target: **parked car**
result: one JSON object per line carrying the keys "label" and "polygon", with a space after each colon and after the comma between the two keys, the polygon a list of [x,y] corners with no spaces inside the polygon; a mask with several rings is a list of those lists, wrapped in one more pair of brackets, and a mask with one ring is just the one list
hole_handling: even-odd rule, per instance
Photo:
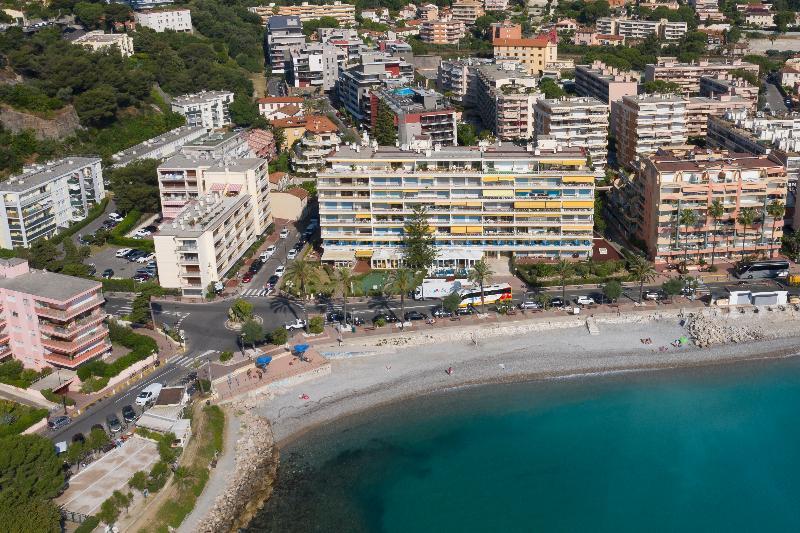
{"label": "parked car", "polygon": [[289,233],[289,232],[288,228],[284,228],[280,231],[279,235],[279,239],[284,239],[288,237]]}
{"label": "parked car", "polygon": [[214,291],[218,294],[222,293],[224,290],[224,283],[218,281],[214,283]]}
{"label": "parked car", "polygon": [[97,270],[95,264],[91,264],[87,266],[87,271],[90,276],[92,276],[96,275]]}
{"label": "parked car", "polygon": [[285,272],[285,266],[281,265],[277,267],[274,273],[274,275],[278,277],[279,278],[283,276]]}
{"label": "parked car", "polygon": [[135,401],[135,405],[144,407],[154,402],[157,398],[163,387],[163,385],[159,383],[154,383],[149,385],[142,390],[137,397]]}
{"label": "parked car", "polygon": [[263,263],[260,259],[257,259],[253,261],[248,270],[254,274],[260,271],[261,267],[262,267]]}
{"label": "parked car", "polygon": [[125,254],[124,258],[130,262],[134,261],[139,257],[143,256],[146,253],[139,250],[134,249]]}
{"label": "parked car", "polygon": [[438,318],[448,318],[453,316],[452,312],[448,311],[441,306],[438,306],[432,309],[431,316]]}
{"label": "parked car", "polygon": [[559,297],[552,297],[550,300],[550,306],[556,308],[560,308],[564,307],[565,304],[563,298]]}
{"label": "parked car", "polygon": [[47,425],[50,430],[57,430],[66,426],[71,423],[71,418],[65,415],[61,415],[55,417],[48,420]]}
{"label": "parked car", "polygon": [[253,277],[253,273],[249,271],[242,276],[242,282],[245,283],[249,283],[252,281]]}
{"label": "parked car", "polygon": [[141,282],[149,281],[153,276],[147,273],[136,273],[132,278],[134,281]]}
{"label": "parked car", "polygon": [[289,250],[287,257],[288,260],[292,260],[296,258],[298,253],[296,249],[292,248],[294,249]]}
{"label": "parked car", "polygon": [[645,291],[643,297],[647,300],[659,300],[661,297],[659,291],[653,290],[647,290],[649,291]]}
{"label": "parked car", "polygon": [[125,405],[122,409],[122,415],[124,420],[129,423],[134,421],[138,418],[135,409],[130,405]]}
{"label": "parked car", "polygon": [[592,297],[583,295],[584,296],[578,296],[575,301],[579,305],[585,306],[590,305],[594,305],[595,301]]}
{"label": "parked car", "polygon": [[306,326],[306,321],[302,319],[298,318],[293,321],[285,324],[285,330],[291,331],[297,329],[304,329]]}
{"label": "parked car", "polygon": [[102,274],[102,278],[107,279],[111,279],[114,275],[114,270],[109,268],[104,270]]}
{"label": "parked car", "polygon": [[116,251],[115,256],[118,258],[123,258],[128,254],[133,251],[131,248],[123,248]]}
{"label": "parked car", "polygon": [[270,245],[261,253],[260,258],[264,262],[269,258],[275,253],[276,249],[275,245]]}
{"label": "parked car", "polygon": [[116,433],[122,430],[122,425],[119,419],[115,413],[112,413],[106,416],[106,421],[108,428],[111,433]]}
{"label": "parked car", "polygon": [[417,311],[407,311],[404,316],[405,321],[414,321],[425,320],[428,318],[427,314]]}
{"label": "parked car", "polygon": [[456,312],[457,315],[465,316],[475,314],[476,310],[473,305],[469,305],[465,307],[460,307]]}
{"label": "parked car", "polygon": [[399,321],[398,317],[393,313],[379,313],[372,317],[372,322],[374,323],[381,319],[383,319],[387,323],[395,323]]}
{"label": "parked car", "polygon": [[155,254],[153,253],[149,253],[145,255],[136,259],[136,262],[143,264],[148,263],[154,259],[155,258]]}
{"label": "parked car", "polygon": [[158,227],[155,225],[149,225],[144,228],[144,229],[148,231],[152,234],[152,233],[156,233],[158,231]]}
{"label": "parked car", "polygon": [[149,231],[144,229],[140,229],[133,234],[133,237],[136,238],[140,239],[148,237],[152,235],[152,232]]}
{"label": "parked car", "polygon": [[327,322],[332,323],[342,323],[356,325],[363,325],[364,322],[362,318],[355,316],[350,313],[345,314],[341,311],[334,311],[327,314],[326,317]]}
{"label": "parked car", "polygon": [[119,222],[123,220],[123,217],[119,214],[115,212],[113,212],[108,214],[108,218],[116,222]]}
{"label": "parked car", "polygon": [[272,275],[272,277],[271,275],[266,283],[272,287],[273,287],[277,284],[280,278],[280,276],[276,275]]}
{"label": "parked car", "polygon": [[522,310],[535,310],[540,308],[540,305],[536,302],[532,300],[523,300],[523,301],[519,303],[518,307]]}

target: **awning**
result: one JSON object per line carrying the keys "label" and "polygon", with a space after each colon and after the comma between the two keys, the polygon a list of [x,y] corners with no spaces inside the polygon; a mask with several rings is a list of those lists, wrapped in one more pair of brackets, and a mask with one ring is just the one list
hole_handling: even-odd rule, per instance
{"label": "awning", "polygon": [[466,226],[451,226],[450,231],[453,234],[463,234],[467,232]]}
{"label": "awning", "polygon": [[482,203],[478,201],[474,202],[470,201],[471,202],[466,202],[466,205],[470,207],[479,207],[483,204]]}
{"label": "awning", "polygon": [[368,258],[373,256],[373,250],[356,250],[355,255],[358,258]]}
{"label": "awning", "polygon": [[370,219],[372,215],[368,213],[358,213],[354,216],[358,219]]}
{"label": "awning", "polygon": [[355,262],[355,254],[353,250],[329,249],[325,249],[322,254],[321,261],[328,262]]}
{"label": "awning", "polygon": [[513,190],[482,190],[482,197],[513,197],[514,193]]}
{"label": "awning", "polygon": [[467,230],[466,228],[467,233],[482,233],[482,231],[483,231],[481,226],[467,226]]}
{"label": "awning", "polygon": [[590,208],[594,207],[594,201],[565,201],[562,205],[566,208]]}
{"label": "awning", "polygon": [[485,183],[491,182],[495,182],[499,181],[499,177],[495,176],[484,176],[481,180]]}
{"label": "awning", "polygon": [[520,209],[521,208],[544,208],[548,205],[546,201],[518,201],[514,203],[514,208]]}
{"label": "awning", "polygon": [[225,188],[225,184],[219,183],[213,183],[210,188],[210,192],[220,192],[224,190]]}
{"label": "awning", "polygon": [[565,183],[594,183],[595,179],[593,176],[564,176],[562,180]]}
{"label": "awning", "polygon": [[546,207],[549,208],[560,208],[561,206],[561,202],[559,201],[547,201],[546,203]]}
{"label": "awning", "polygon": [[241,184],[231,183],[233,184],[228,184],[227,189],[227,193],[238,193],[242,188],[242,184]]}

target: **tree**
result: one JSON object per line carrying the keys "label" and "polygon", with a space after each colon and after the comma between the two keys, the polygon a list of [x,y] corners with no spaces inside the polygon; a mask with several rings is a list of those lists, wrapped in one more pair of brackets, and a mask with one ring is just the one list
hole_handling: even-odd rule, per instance
{"label": "tree", "polygon": [[271,332],[270,337],[270,342],[275,345],[281,345],[285,344],[288,340],[288,333],[284,327],[280,327]]}
{"label": "tree", "polygon": [[680,212],[679,219],[679,224],[683,225],[685,229],[684,234],[684,268],[688,263],[688,241],[689,229],[697,223],[697,216],[695,212],[690,209],[684,209]]}
{"label": "tree", "polygon": [[402,242],[403,246],[403,256],[405,267],[416,271],[427,271],[435,262],[437,254],[428,219],[428,210],[426,206],[417,203],[412,209],[412,215],[405,220]]}
{"label": "tree", "polygon": [[539,89],[544,95],[545,99],[557,99],[562,97],[566,95],[566,93],[553,79],[546,77],[540,80],[539,85]]}
{"label": "tree", "polygon": [[644,92],[650,94],[679,94],[682,92],[681,87],[677,83],[661,80],[651,80],[644,83]]}
{"label": "tree", "polygon": [[263,117],[258,111],[258,107],[251,97],[240,95],[236,95],[229,107],[230,116],[233,123],[238,126],[245,127],[249,127],[257,123],[259,127],[264,126],[266,122]]}
{"label": "tree", "polygon": [[373,129],[373,134],[379,145],[386,146],[394,146],[397,139],[397,128],[395,124],[395,116],[387,105],[381,100],[378,105],[375,125]]}
{"label": "tree", "polygon": [[712,249],[711,264],[713,268],[715,259],[716,245],[718,238],[718,225],[720,220],[725,213],[725,209],[720,199],[714,199],[708,208],[708,215],[714,220],[714,229],[712,237]]}
{"label": "tree", "polygon": [[248,319],[243,324],[240,332],[243,345],[251,345],[254,349],[256,345],[264,340],[264,333],[261,324],[252,319]]}
{"label": "tree", "polygon": [[160,200],[157,168],[160,163],[157,159],[146,159],[133,162],[124,167],[111,170],[109,181],[111,188],[114,192],[114,199],[118,210],[125,213],[135,210],[151,213],[160,211]]}
{"label": "tree", "polygon": [[640,292],[639,303],[642,303],[643,299],[643,287],[645,283],[654,280],[656,276],[656,272],[651,263],[639,256],[634,256],[631,260],[629,266],[629,271],[634,280],[640,282]]}
{"label": "tree", "polygon": [[683,291],[684,283],[681,279],[673,278],[666,281],[662,285],[662,289],[667,295],[672,296],[678,295]]}
{"label": "tree", "polygon": [[485,313],[485,303],[484,286],[491,283],[491,279],[494,273],[489,266],[483,259],[474,264],[469,274],[470,281],[478,284],[481,291],[481,311]]}
{"label": "tree", "polygon": [[137,490],[141,492],[145,490],[148,476],[146,472],[142,471],[138,471],[133,474],[128,483],[128,486]]}
{"label": "tree", "polygon": [[457,142],[459,146],[473,146],[477,145],[477,137],[476,132],[474,126],[468,123],[459,123],[457,127]]}
{"label": "tree", "polygon": [[117,107],[117,97],[115,89],[108,85],[99,85],[77,96],[74,101],[74,107],[82,123],[87,126],[98,127],[108,126],[116,117]]}
{"label": "tree", "polygon": [[73,6],[73,11],[78,21],[88,29],[97,29],[101,27],[104,15],[104,8],[103,4],[86,2],[78,2]]}
{"label": "tree", "polygon": [[[287,268],[284,276],[286,280],[302,299],[306,299],[310,297],[314,286],[319,280],[319,268],[314,264],[302,258],[293,263]],[[306,318],[308,314],[304,306]]]}
{"label": "tree", "polygon": [[61,533],[61,515],[57,506],[51,501],[39,498],[19,500],[11,491],[2,491],[0,495],[0,520],[4,531],[13,532]]}
{"label": "tree", "polygon": [[87,439],[86,444],[88,449],[93,450],[99,450],[103,448],[109,442],[109,438],[107,434],[104,430],[97,428],[91,430]]}
{"label": "tree", "polygon": [[387,287],[389,293],[399,295],[401,302],[401,319],[405,320],[404,304],[406,295],[415,288],[415,276],[413,271],[408,268],[400,268],[391,273]]}
{"label": "tree", "polygon": [[566,260],[561,258],[555,266],[556,273],[559,278],[562,290],[562,301],[566,304],[566,296],[565,291],[566,281],[569,276],[574,272],[574,268],[573,264]]}
{"label": "tree", "polygon": [[231,320],[238,323],[242,323],[252,318],[253,316],[253,305],[246,300],[240,298],[235,301],[228,311],[228,315]]}
{"label": "tree", "polygon": [[272,127],[271,129],[276,147],[277,152],[281,152],[285,147],[286,141],[286,137],[284,129],[280,128]]}
{"label": "tree", "polygon": [[347,321],[347,299],[351,289],[353,278],[352,268],[342,267],[336,270],[336,283],[342,293],[343,301],[343,310],[345,318],[345,324]]}
{"label": "tree", "polygon": [[95,515],[103,522],[109,525],[113,525],[119,517],[120,511],[117,500],[113,495],[101,503],[100,511]]}
{"label": "tree", "polygon": [[732,69],[729,73],[732,77],[741,79],[746,81],[752,85],[759,86],[760,82],[757,74],[747,70],[743,69]]}
{"label": "tree", "polygon": [[742,260],[745,256],[745,242],[747,234],[747,229],[755,223],[756,219],[756,213],[753,207],[746,207],[741,209],[737,218],[737,222],[742,225],[743,234],[742,235]]}
{"label": "tree", "polygon": [[772,222],[770,246],[770,257],[773,257],[774,253],[774,249],[773,247],[777,221],[782,220],[785,214],[785,205],[777,200],[775,200],[768,205],[766,210],[768,215],[772,218]]}
{"label": "tree", "polygon": [[442,306],[445,311],[452,313],[456,313],[460,307],[461,299],[460,295],[456,292],[450,292],[442,301]]}
{"label": "tree", "polygon": [[622,286],[620,282],[616,280],[609,280],[603,287],[603,293],[606,299],[612,302],[616,301],[622,294]]}
{"label": "tree", "polygon": [[303,32],[306,36],[310,36],[316,32],[320,28],[339,28],[339,23],[336,18],[329,16],[324,16],[317,19],[312,19],[303,23],[302,28]]}

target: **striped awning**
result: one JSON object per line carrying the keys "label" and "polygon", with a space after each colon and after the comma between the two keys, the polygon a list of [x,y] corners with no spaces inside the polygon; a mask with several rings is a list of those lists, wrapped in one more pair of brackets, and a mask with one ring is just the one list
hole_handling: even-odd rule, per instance
{"label": "striped awning", "polygon": [[210,190],[212,192],[222,192],[225,188],[225,184],[219,183],[215,183],[211,185]]}

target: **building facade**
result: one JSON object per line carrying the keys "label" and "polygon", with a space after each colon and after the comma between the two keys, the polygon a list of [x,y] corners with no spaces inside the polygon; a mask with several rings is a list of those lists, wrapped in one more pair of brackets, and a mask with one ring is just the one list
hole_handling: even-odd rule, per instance
{"label": "building facade", "polygon": [[743,79],[730,76],[721,78],[702,76],[700,79],[700,96],[712,97],[725,96],[735,96],[747,100],[750,105],[750,110],[755,111],[758,99],[759,88],[751,84]]}
{"label": "building facade", "polygon": [[367,52],[361,54],[359,64],[347,69],[341,69],[339,79],[336,89],[337,102],[358,122],[369,123],[372,111],[370,95],[372,90],[393,84],[400,86],[413,82],[413,67],[403,59],[380,52]]}
{"label": "building facade", "polygon": [[231,124],[229,108],[234,98],[234,93],[226,91],[204,91],[197,93],[184,95],[174,98],[171,105],[172,111],[184,115],[187,125],[191,127],[199,126],[209,129],[217,129]]}
{"label": "building facade", "polygon": [[134,54],[133,40],[130,36],[124,33],[114,34],[107,34],[100,30],[95,30],[84,34],[72,41],[73,44],[80,45],[95,51],[103,50],[109,48],[116,47],[123,57],[128,57]]}
{"label": "building facade", "polygon": [[[415,140],[427,139],[436,144],[444,146],[456,146],[457,134],[457,124],[456,111],[447,99],[437,92],[427,89],[403,87],[398,89],[389,89],[373,92],[371,96],[376,101],[374,105],[385,104],[394,116],[398,131],[398,140],[401,145],[411,145]],[[377,114],[373,114],[371,125],[374,129]]]}
{"label": "building facade", "polygon": [[426,206],[435,244],[442,254],[458,250],[471,254],[476,251],[490,257],[507,256],[528,257],[589,257],[592,246],[594,177],[587,165],[584,151],[577,148],[559,151],[536,151],[505,143],[475,149],[471,147],[452,147],[426,151],[404,150],[393,147],[343,147],[329,158],[328,168],[318,173],[319,206],[323,245],[326,254],[337,251],[366,259],[381,251],[401,248],[404,224],[415,206]]}
{"label": "building facade", "polygon": [[462,21],[452,20],[436,20],[432,21],[425,21],[421,24],[419,36],[422,41],[431,44],[444,44],[442,45],[456,44],[465,37],[466,33],[465,25]]}
{"label": "building facade", "polygon": [[347,60],[347,53],[340,48],[330,44],[312,43],[307,43],[299,47],[287,50],[284,62],[287,85],[297,88],[314,88],[324,91],[329,91],[334,88],[338,79],[339,69]]}
{"label": "building facade", "polygon": [[278,16],[269,16],[266,21],[265,42],[265,49],[267,62],[273,71],[283,72],[285,68],[284,63],[286,51],[293,47],[302,46],[306,41],[305,36],[302,30],[302,22],[300,17],[296,16],[276,15]]}
{"label": "building facade", "polygon": [[323,115],[312,115],[307,118],[304,135],[294,147],[294,152],[292,158],[292,165],[295,173],[313,177],[317,170],[323,167],[327,156],[331,154],[341,143],[338,127],[327,117]]}
{"label": "building facade", "polygon": [[607,164],[607,149],[609,129],[609,109],[607,104],[593,97],[578,97],[559,99],[540,99],[535,106],[535,126],[537,139],[542,136],[548,136],[561,147],[581,147],[587,151],[594,169],[601,169]]}
{"label": "building facade", "polygon": [[596,98],[608,104],[619,100],[625,96],[635,96],[638,92],[638,86],[639,76],[633,71],[622,71],[606,65],[599,60],[590,65],[575,65],[575,87],[578,94],[582,96],[588,96]]}
{"label": "building facade", "polygon": [[557,61],[557,44],[553,39],[543,36],[533,38],[507,39],[500,38],[492,40],[495,61],[514,61],[523,64],[530,74],[539,75],[545,70],[548,63]]}
{"label": "building facade", "polygon": [[150,28],[157,32],[163,32],[167,30],[183,33],[192,33],[192,25],[191,14],[188,9],[158,9],[142,12],[135,12],[135,19],[137,24],[144,27]]}
{"label": "building facade", "polygon": [[687,138],[686,109],[687,103],[686,99],[670,94],[656,95],[626,96],[611,105],[611,111],[616,143],[618,164],[623,167],[632,167],[644,156],[655,153],[660,147],[685,145]]}
{"label": "building facade", "polygon": [[617,35],[625,37],[627,39],[637,39],[642,40],[651,35],[655,35],[660,38],[669,41],[676,41],[681,39],[686,33],[689,25],[685,22],[671,22],[666,19],[662,19],[658,21],[653,21],[641,19],[632,19],[616,17],[604,17],[598,19],[596,22],[597,33],[608,35]]}
{"label": "building facade", "polygon": [[298,5],[277,6],[277,14],[283,16],[294,16],[305,22],[327,16],[335,18],[338,22],[340,26],[350,26],[355,24],[355,5],[346,3],[336,0],[337,1],[320,4],[312,4],[307,2],[303,2]]}
{"label": "building facade", "polygon": [[483,2],[476,0],[456,0],[451,7],[452,20],[463,22],[465,26],[470,26],[475,24],[476,19],[484,15],[485,11],[484,10]]}
{"label": "building facade", "polygon": [[532,139],[535,132],[535,120],[534,107],[537,100],[544,96],[538,91],[538,79],[523,71],[512,68],[514,64],[498,65],[492,64],[477,67],[477,82],[476,105],[483,124],[501,140]]}
{"label": "building facade", "polygon": [[184,145],[205,135],[206,129],[199,126],[182,126],[168,132],[138,144],[132,147],[117,153],[112,156],[113,161],[112,168],[122,168],[135,161],[145,159],[162,159],[173,155]]}
{"label": "building facade", "polygon": [[481,65],[492,64],[492,59],[476,58],[471,57],[465,59],[447,60],[443,59],[439,64],[437,74],[437,87],[444,93],[449,93],[451,100],[462,105],[474,105],[476,101],[477,87],[477,67]]}
{"label": "building facade", "polygon": [[24,367],[38,371],[54,367],[74,369],[83,363],[110,353],[112,348],[108,329],[104,323],[107,316],[103,309],[105,300],[102,294],[102,284],[96,281],[64,275],[41,270],[31,270],[26,260],[14,258],[0,261],[0,360],[10,356],[22,363]]}
{"label": "building facade", "polygon": [[707,97],[691,97],[687,99],[686,110],[686,119],[687,137],[702,138],[706,137],[708,120],[712,116],[723,116],[726,112],[739,110],[746,111],[750,108],[750,102],[744,99],[737,97],[724,95],[715,98]]}
{"label": "building facade", "polygon": [[758,77],[759,71],[759,66],[739,59],[727,60],[710,60],[706,59],[690,63],[682,63],[673,57],[659,57],[656,63],[645,65],[645,81],[661,80],[678,84],[686,95],[694,95],[700,92],[700,78],[704,76],[709,77],[722,77],[736,70],[741,70],[753,73]]}
{"label": "building facade", "polygon": [[0,247],[8,249],[20,247],[27,248],[39,238],[52,238],[59,230],[85,218],[92,206],[97,204],[104,198],[105,194],[100,157],[72,157],[48,163],[35,165],[0,183],[0,194],[4,198],[0,210]]}

